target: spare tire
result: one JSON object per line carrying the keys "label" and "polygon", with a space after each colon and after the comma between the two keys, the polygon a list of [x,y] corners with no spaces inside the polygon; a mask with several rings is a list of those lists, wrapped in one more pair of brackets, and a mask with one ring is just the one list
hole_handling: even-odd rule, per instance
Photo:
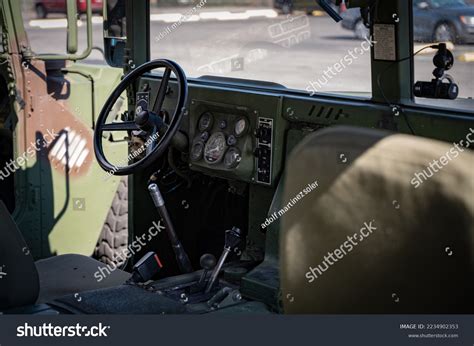
{"label": "spare tire", "polygon": [[128,181],[127,177],[123,177],[120,182],[103,226],[97,242],[93,257],[102,262],[111,265],[115,264],[119,268],[125,267],[126,263],[126,251],[128,244]]}

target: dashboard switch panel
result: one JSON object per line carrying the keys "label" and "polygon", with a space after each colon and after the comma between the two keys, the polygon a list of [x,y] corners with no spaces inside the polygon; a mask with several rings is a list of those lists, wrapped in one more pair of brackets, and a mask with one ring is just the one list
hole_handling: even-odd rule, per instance
{"label": "dashboard switch panel", "polygon": [[273,133],[273,119],[269,118],[259,117],[258,120],[258,125],[256,131],[256,148],[255,152],[256,160],[256,165],[257,169],[256,174],[256,182],[269,185],[272,183],[272,155]]}

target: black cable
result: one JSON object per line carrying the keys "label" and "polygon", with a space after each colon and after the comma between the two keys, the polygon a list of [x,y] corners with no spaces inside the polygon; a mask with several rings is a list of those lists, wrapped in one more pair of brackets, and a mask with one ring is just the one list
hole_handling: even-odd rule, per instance
{"label": "black cable", "polygon": [[168,151],[168,163],[172,170],[180,177],[184,180],[186,181],[188,190],[192,186],[192,181],[188,174],[186,174],[186,171],[179,168],[178,165],[175,160],[174,155],[173,149],[171,146]]}
{"label": "black cable", "polygon": [[[420,53],[425,50],[430,48],[433,49],[438,49],[440,45],[430,45],[422,48],[407,57],[397,60],[393,61],[387,68],[378,74],[377,79],[377,85],[380,91],[385,102],[389,107],[393,109],[395,107],[401,110],[398,106],[391,103],[386,96],[381,84],[381,78],[383,74],[384,74],[391,68],[396,64],[410,59],[413,58]],[[401,112],[409,129],[414,136],[416,134],[410,124],[406,115],[402,110]]]}

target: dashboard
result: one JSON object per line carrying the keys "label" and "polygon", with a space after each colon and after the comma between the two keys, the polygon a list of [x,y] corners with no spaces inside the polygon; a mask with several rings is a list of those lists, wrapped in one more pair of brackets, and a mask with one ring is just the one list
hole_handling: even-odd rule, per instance
{"label": "dashboard", "polygon": [[[385,116],[385,105],[368,104],[367,100],[345,99],[326,97],[306,97],[288,92],[270,91],[264,86],[258,90],[244,83],[230,85],[209,79],[202,81],[195,79],[190,83],[186,110],[181,129],[188,137],[188,163],[191,169],[212,176],[235,180],[263,186],[273,186],[283,172],[284,158],[305,135],[317,129],[335,125],[379,127]],[[416,119],[418,136],[452,124],[452,119],[446,116],[447,110],[433,110],[427,116],[416,107],[406,107],[404,111],[409,119]],[[161,82],[160,76],[151,73],[139,79],[137,94],[145,92],[130,103],[137,104],[155,101]],[[176,106],[177,84],[171,81],[163,107],[169,114]],[[464,136],[464,126],[460,123],[455,132],[438,132],[438,139],[453,142]],[[401,128],[408,131],[404,122],[399,119]],[[452,117],[458,116],[457,111],[448,114]],[[128,93],[127,97],[136,97]]]}

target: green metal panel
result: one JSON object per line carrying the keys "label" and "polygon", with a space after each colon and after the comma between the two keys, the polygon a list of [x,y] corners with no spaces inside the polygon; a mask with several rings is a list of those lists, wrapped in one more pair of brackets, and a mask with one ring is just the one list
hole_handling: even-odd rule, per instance
{"label": "green metal panel", "polygon": [[[42,151],[36,160],[29,160],[27,169],[20,174],[26,181],[26,189],[21,189],[17,197],[24,202],[19,205],[17,221],[36,258],[46,257],[52,254],[77,253],[88,255],[92,253],[102,226],[118,185],[119,178],[115,177],[110,178],[93,162],[85,168],[86,172],[66,174],[60,162],[55,161]],[[121,70],[101,66],[81,65],[77,64],[67,69],[71,71],[78,71],[90,76],[95,82],[94,91],[95,109],[96,113],[93,117],[91,105],[92,98],[90,81],[79,74],[67,73],[66,78],[70,88],[70,94],[67,100],[63,102],[63,108],[73,114],[74,120],[70,122],[70,136],[75,130],[77,139],[79,129],[84,139],[92,138],[92,123],[111,90],[120,80]],[[95,161],[91,147],[87,147],[88,153],[84,166],[89,161]],[[124,152],[125,143],[120,143],[114,152]],[[62,117],[61,113],[43,115],[47,117]],[[45,117],[42,121],[47,122]],[[71,157],[75,154],[71,152]]]}
{"label": "green metal panel", "polygon": [[[95,163],[92,144],[93,124],[106,98],[122,77],[122,70],[103,66],[84,65],[71,63],[66,67],[65,61],[52,61],[46,66],[42,61],[32,61],[29,69],[22,65],[22,55],[30,53],[28,38],[23,27],[23,20],[19,1],[2,0],[1,7],[5,23],[4,38],[7,42],[9,63],[2,65],[2,69],[7,69],[14,109],[10,119],[14,125],[13,137],[14,158],[18,160],[31,146],[31,140],[45,136],[49,129],[60,135],[47,147],[39,148],[15,173],[16,208],[14,216],[35,258],[43,258],[52,254],[77,253],[88,255],[92,253],[120,179],[114,177],[105,181],[106,175]],[[66,127],[71,129],[66,133],[71,136],[75,133],[75,140],[71,139],[71,150],[77,149],[76,161],[83,154],[83,166],[66,168],[65,163],[73,160],[73,151],[66,161],[60,159],[60,148],[55,151],[55,147],[66,132]],[[115,152],[124,151],[124,144],[115,144]]]}

